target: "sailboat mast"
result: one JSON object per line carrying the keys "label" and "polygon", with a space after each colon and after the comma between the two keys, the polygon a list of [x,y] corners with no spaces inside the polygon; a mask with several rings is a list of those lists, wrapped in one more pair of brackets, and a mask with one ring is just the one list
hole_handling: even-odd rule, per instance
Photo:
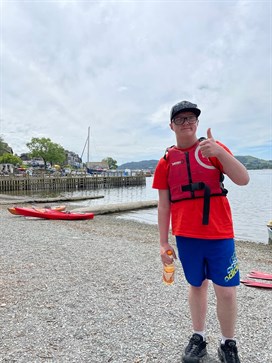
{"label": "sailboat mast", "polygon": [[87,162],[89,162],[89,158],[90,146],[90,125],[88,128],[88,143],[87,158]]}

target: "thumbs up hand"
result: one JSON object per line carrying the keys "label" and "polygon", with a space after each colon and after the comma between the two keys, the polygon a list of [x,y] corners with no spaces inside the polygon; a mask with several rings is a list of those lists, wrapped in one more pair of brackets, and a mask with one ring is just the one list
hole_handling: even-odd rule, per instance
{"label": "thumbs up hand", "polygon": [[211,128],[208,128],[207,131],[207,139],[213,139],[212,132],[211,133]]}
{"label": "thumbs up hand", "polygon": [[211,128],[208,128],[207,133],[207,139],[200,142],[200,150],[204,158],[205,157],[209,157],[218,156],[220,153],[221,149],[222,149],[220,145],[218,145],[213,137],[211,130]]}

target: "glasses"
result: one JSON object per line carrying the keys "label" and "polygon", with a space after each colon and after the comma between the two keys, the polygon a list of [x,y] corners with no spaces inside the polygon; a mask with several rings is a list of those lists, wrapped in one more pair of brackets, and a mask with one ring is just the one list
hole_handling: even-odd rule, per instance
{"label": "glasses", "polygon": [[197,122],[197,117],[195,116],[189,116],[187,117],[178,117],[173,119],[172,122],[173,122],[177,125],[184,125],[186,121],[189,124],[193,124]]}

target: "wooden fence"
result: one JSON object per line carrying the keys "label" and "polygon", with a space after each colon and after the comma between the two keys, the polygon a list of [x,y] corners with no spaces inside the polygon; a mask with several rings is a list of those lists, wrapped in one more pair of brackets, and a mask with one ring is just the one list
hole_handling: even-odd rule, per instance
{"label": "wooden fence", "polygon": [[135,186],[144,185],[146,184],[145,175],[141,174],[137,175],[115,175],[104,173],[105,174],[87,175],[54,176],[43,175],[45,176],[11,176],[0,177],[0,193],[10,191],[62,191],[85,190],[90,190],[102,188]]}

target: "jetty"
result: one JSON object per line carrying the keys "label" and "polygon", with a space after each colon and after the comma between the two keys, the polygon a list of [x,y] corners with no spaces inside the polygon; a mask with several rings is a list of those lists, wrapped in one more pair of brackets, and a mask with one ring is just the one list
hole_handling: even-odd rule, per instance
{"label": "jetty", "polygon": [[129,175],[125,175],[121,172],[111,173],[106,172],[102,174],[95,174],[91,175],[87,174],[81,175],[55,176],[48,175],[34,176],[19,176],[9,175],[0,177],[0,193],[7,192],[34,191],[63,191],[86,190],[90,190],[115,187],[137,186],[146,185],[146,176],[142,173]]}
{"label": "jetty", "polygon": [[53,197],[37,198],[31,197],[11,196],[3,194],[0,194],[0,205],[20,204],[28,204],[39,203],[46,204],[50,203],[69,202],[78,202],[86,200],[99,199],[104,198],[104,196],[103,195],[91,196],[71,196],[67,197],[65,196]]}
{"label": "jetty", "polygon": [[108,204],[100,205],[85,207],[81,207],[75,208],[70,211],[74,212],[78,212],[83,213],[91,212],[95,214],[96,215],[100,215],[113,213],[117,213],[131,211],[142,209],[154,208],[158,206],[158,201],[156,200],[150,200],[148,201],[143,201],[124,203],[120,203]]}

